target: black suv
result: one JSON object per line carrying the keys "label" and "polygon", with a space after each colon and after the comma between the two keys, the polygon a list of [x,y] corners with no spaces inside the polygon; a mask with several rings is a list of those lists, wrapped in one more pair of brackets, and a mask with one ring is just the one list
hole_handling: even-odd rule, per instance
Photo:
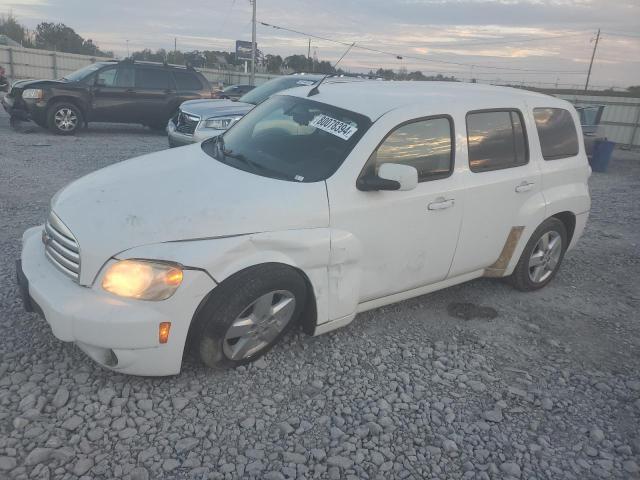
{"label": "black suv", "polygon": [[87,66],[59,80],[28,80],[15,82],[10,92],[2,100],[3,107],[12,117],[24,120],[30,120],[59,134],[72,134],[90,121],[107,122],[140,123],[154,129],[163,130],[172,115],[183,101],[212,97],[212,88],[204,76],[191,68],[158,63],[125,60],[98,62]]}

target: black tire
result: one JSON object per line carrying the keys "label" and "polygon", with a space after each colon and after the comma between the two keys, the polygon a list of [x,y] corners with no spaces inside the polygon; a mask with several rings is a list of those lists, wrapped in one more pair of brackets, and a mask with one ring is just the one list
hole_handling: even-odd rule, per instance
{"label": "black tire", "polygon": [[[282,264],[268,263],[246,269],[233,275],[216,287],[197,314],[191,338],[193,351],[206,366],[213,368],[237,367],[256,360],[269,351],[298,321],[305,306],[307,295],[307,288],[304,278],[292,268]],[[228,351],[233,348],[225,337],[233,323],[258,299],[275,291],[285,291],[292,294],[295,301],[295,307],[287,324],[273,340],[245,358],[235,359],[229,357]]]}
{"label": "black tire", "polygon": [[[60,135],[74,135],[84,124],[84,118],[80,109],[72,103],[68,102],[57,102],[49,107],[47,111],[47,127],[53,132]],[[66,124],[60,120],[59,115],[69,115],[67,117],[72,124]]]}
{"label": "black tire", "polygon": [[[568,236],[566,228],[563,222],[556,218],[552,217],[543,222],[533,233],[523,251],[514,272],[506,279],[517,289],[523,291],[530,291],[542,288],[548,284],[556,275],[560,268],[565,253],[568,246]],[[542,237],[548,234],[553,235],[558,235],[561,241],[559,255],[551,272],[539,281],[535,281],[532,277],[534,267],[530,267],[530,260]]]}

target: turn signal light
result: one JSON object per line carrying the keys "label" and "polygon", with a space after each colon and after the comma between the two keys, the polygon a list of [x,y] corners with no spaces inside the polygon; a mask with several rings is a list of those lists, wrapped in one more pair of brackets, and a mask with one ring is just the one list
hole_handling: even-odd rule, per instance
{"label": "turn signal light", "polygon": [[162,322],[159,326],[159,343],[162,344],[166,344],[168,341],[171,324],[171,322]]}

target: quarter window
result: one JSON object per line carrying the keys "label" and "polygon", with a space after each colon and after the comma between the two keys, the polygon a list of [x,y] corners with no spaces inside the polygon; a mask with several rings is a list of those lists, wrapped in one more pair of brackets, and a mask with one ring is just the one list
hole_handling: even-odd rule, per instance
{"label": "quarter window", "polygon": [[397,163],[412,166],[417,169],[419,182],[447,177],[451,174],[453,167],[453,141],[452,124],[449,118],[439,117],[420,120],[399,126],[391,132],[371,156],[369,169],[376,171],[379,166],[384,163]]}
{"label": "quarter window", "polygon": [[534,108],[534,116],[541,146],[543,158],[546,160],[551,160],[569,157],[577,155],[579,150],[579,146],[577,133],[574,121],[569,111],[558,108]]}
{"label": "quarter window", "polygon": [[169,88],[169,76],[167,71],[157,68],[138,68],[135,77],[135,86],[139,88],[162,90]]}
{"label": "quarter window", "polygon": [[469,113],[466,118],[468,143],[469,163],[472,172],[483,172],[520,166],[528,163],[528,153],[525,133],[521,114],[515,110],[503,110],[501,111],[482,111]]}
{"label": "quarter window", "polygon": [[202,86],[198,78],[193,74],[188,72],[180,71],[174,71],[173,74],[177,85],[177,89],[181,91],[197,91],[202,89]]}

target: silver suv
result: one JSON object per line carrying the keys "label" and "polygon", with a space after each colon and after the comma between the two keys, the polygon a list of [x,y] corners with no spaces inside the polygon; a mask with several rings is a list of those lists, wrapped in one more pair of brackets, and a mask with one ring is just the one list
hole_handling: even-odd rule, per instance
{"label": "silver suv", "polygon": [[306,74],[300,73],[277,78],[271,80],[245,94],[236,101],[227,99],[213,100],[195,100],[182,103],[175,115],[168,122],[167,129],[169,146],[173,147],[196,143],[221,134],[254,107],[276,93],[288,89],[301,86],[310,86],[321,80],[325,75]]}

